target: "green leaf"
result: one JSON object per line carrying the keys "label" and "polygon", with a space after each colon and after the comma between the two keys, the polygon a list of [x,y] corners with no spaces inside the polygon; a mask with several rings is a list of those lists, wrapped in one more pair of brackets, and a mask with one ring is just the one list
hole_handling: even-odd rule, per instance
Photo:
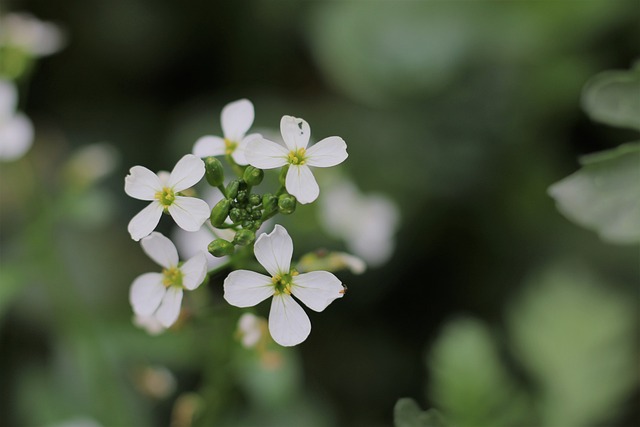
{"label": "green leaf", "polygon": [[479,321],[471,319],[459,319],[447,324],[433,348],[429,362],[431,375],[430,394],[437,406],[445,415],[452,425],[459,427],[491,426],[495,427],[522,424],[526,413],[526,400],[523,394],[513,382],[499,357],[498,351],[488,328]]}
{"label": "green leaf", "polygon": [[627,127],[640,130],[640,68],[636,67],[630,71],[609,71],[598,74],[588,81],[583,90],[582,97],[582,106],[592,120],[619,127]]}
{"label": "green leaf", "polygon": [[394,427],[444,427],[447,425],[439,412],[433,409],[426,411],[422,411],[418,404],[412,398],[400,398],[397,402],[394,408]]}
{"label": "green leaf", "polygon": [[587,228],[595,230],[602,239],[613,243],[628,244],[640,241],[640,143],[629,143],[614,149],[584,157],[581,161],[584,166],[580,170],[549,187],[548,193],[554,199],[559,210],[569,219]]}
{"label": "green leaf", "polygon": [[580,266],[564,265],[544,272],[530,279],[524,292],[512,306],[507,316],[509,329],[515,353],[536,384],[539,398],[536,407],[540,409],[539,425],[572,427],[599,424],[614,415],[619,405],[628,400],[637,380],[636,339],[637,311],[637,301],[612,291],[612,287],[595,279]]}

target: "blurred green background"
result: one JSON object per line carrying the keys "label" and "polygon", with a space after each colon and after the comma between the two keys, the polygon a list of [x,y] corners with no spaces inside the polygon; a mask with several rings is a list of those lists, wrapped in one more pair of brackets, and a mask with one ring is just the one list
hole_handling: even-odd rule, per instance
{"label": "blurred green background", "polygon": [[[580,108],[581,89],[591,76],[608,69],[629,69],[640,51],[640,2],[633,0],[536,1],[304,1],[186,2],[149,0],[9,0],[1,11],[26,11],[63,27],[68,40],[64,50],[39,61],[29,77],[20,82],[21,108],[33,119],[37,137],[27,158],[1,166],[0,423],[7,426],[42,426],[85,418],[103,426],[190,426],[217,426],[390,426],[397,399],[412,396],[423,409],[435,407],[459,426],[523,425],[549,427],[638,425],[638,245],[613,245],[561,216],[546,188],[579,168],[577,157],[637,139],[637,132],[593,123]],[[362,191],[383,193],[396,202],[401,212],[395,252],[389,262],[358,276],[341,274],[349,293],[320,314],[309,312],[314,329],[308,340],[293,350],[278,351],[281,367],[272,371],[231,339],[240,310],[230,310],[222,298],[222,273],[196,291],[187,305],[197,316],[175,330],[153,338],[133,326],[127,290],[135,276],[157,268],[128,236],[125,224],[143,206],[123,193],[123,178],[131,166],[141,164],[153,170],[168,169],[204,134],[220,134],[219,113],[226,103],[246,97],[256,105],[254,128],[275,129],[284,113],[308,120],[314,139],[340,134],[348,144],[349,158],[341,169]],[[101,141],[118,148],[118,170],[91,189],[77,189],[65,170],[74,150]],[[342,249],[343,243],[322,233],[315,205],[300,207],[289,224],[298,256],[319,247]],[[149,390],[149,378],[157,378],[169,391]],[[168,221],[159,228],[169,234]]]}

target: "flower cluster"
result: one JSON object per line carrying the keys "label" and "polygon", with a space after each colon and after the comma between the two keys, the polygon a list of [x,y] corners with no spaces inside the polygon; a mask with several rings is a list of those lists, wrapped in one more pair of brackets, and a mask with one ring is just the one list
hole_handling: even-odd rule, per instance
{"label": "flower cluster", "polygon": [[[142,166],[133,166],[125,179],[125,193],[134,198],[150,203],[129,221],[128,230],[132,239],[140,242],[145,253],[163,268],[162,273],[146,273],[135,279],[130,290],[130,301],[136,316],[135,323],[155,335],[172,326],[178,318],[184,290],[194,290],[204,282],[209,269],[217,271],[232,269],[223,284],[225,300],[234,307],[251,307],[272,296],[268,327],[271,338],[283,347],[297,345],[307,338],[311,330],[310,319],[295,298],[314,311],[322,311],[334,300],[343,296],[345,288],[337,277],[329,271],[316,271],[320,265],[339,269],[352,267],[354,262],[314,263],[312,257],[302,257],[304,270],[297,270],[293,262],[293,241],[284,226],[276,225],[271,233],[258,233],[265,223],[278,215],[292,215],[298,204],[310,204],[318,198],[320,190],[311,168],[316,167],[325,168],[340,164],[347,158],[346,143],[338,135],[325,138],[310,146],[310,126],[304,119],[284,115],[279,123],[283,144],[263,138],[260,133],[249,133],[255,116],[253,104],[244,98],[226,105],[221,114],[222,136],[206,135],[196,140],[192,153],[182,157],[170,173],[165,171],[155,173]],[[178,235],[183,243],[193,234],[197,250],[189,250],[190,259],[180,264],[177,249],[169,239],[155,230],[163,213],[171,217],[182,231]],[[280,186],[276,192],[256,192],[269,169],[278,169]],[[196,187],[202,180],[219,193],[211,205],[197,196]],[[242,268],[251,252],[269,275]],[[243,342],[247,347],[264,338],[255,331],[243,333]],[[206,252],[196,241],[203,242],[209,236]],[[247,332],[247,315],[240,326]],[[364,271],[364,266],[357,265],[356,272]],[[229,169],[235,176],[228,180]]]}

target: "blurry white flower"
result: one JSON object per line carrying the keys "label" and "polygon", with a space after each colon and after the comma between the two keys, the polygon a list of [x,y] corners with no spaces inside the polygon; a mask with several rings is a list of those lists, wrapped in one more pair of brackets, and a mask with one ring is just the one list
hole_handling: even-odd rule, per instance
{"label": "blurry white flower", "polygon": [[177,251],[173,243],[161,233],[155,232],[142,239],[141,244],[144,251],[150,258],[163,267],[162,273],[146,273],[136,278],[132,284],[129,297],[134,313],[139,316],[153,316],[165,327],[170,327],[177,319],[179,315],[183,293],[183,289],[194,290],[203,282],[207,272],[205,254],[201,252],[180,265]]}
{"label": "blurry white flower", "polygon": [[193,155],[188,154],[180,159],[170,174],[163,173],[155,174],[145,167],[135,166],[130,169],[130,173],[125,179],[125,192],[130,196],[137,199],[151,201],[151,203],[139,213],[129,222],[128,229],[133,240],[139,240],[153,231],[157,225],[163,212],[169,213],[180,227],[188,231],[197,231],[210,215],[210,209],[206,202],[197,198],[180,196],[178,193],[191,187],[201,180],[205,172],[205,166],[201,159]]}
{"label": "blurry white flower", "polygon": [[247,143],[252,139],[260,136],[257,134],[246,135],[254,120],[254,108],[252,103],[246,99],[242,99],[228,104],[223,108],[221,115],[221,122],[224,138],[209,135],[199,138],[194,145],[193,154],[199,157],[230,155],[237,164],[242,165],[246,165],[245,150]]}
{"label": "blurry white flower", "polygon": [[29,54],[36,56],[44,56],[52,54],[58,51],[63,47],[64,41],[63,35],[59,27],[52,23],[48,22],[42,21],[27,13],[9,13],[0,19],[0,46],[10,46],[18,48]]}
{"label": "blurry white flower", "polygon": [[329,252],[322,250],[303,255],[297,263],[296,268],[299,272],[305,272],[318,270],[337,271],[347,269],[354,274],[361,274],[365,272],[366,268],[366,263],[360,258],[344,252]]}
{"label": "blurry white flower", "polygon": [[29,149],[33,142],[33,125],[27,116],[16,111],[18,97],[16,88],[14,84],[8,81],[0,79],[0,161],[10,161],[15,160],[23,156]]}
{"label": "blurry white flower", "polygon": [[289,116],[283,116],[280,125],[281,132],[286,148],[278,143],[260,137],[249,140],[245,153],[248,163],[255,167],[262,169],[272,169],[290,165],[286,177],[286,188],[289,193],[295,196],[302,205],[313,202],[319,196],[319,188],[309,166],[318,167],[330,167],[342,163],[348,156],[345,142],[342,138],[334,136],[323,139],[307,149],[310,137],[310,128],[307,122],[302,119]]}
{"label": "blurry white flower", "polygon": [[134,325],[146,331],[150,335],[156,336],[163,332],[166,329],[154,315],[143,316],[135,314],[133,320]]}
{"label": "blurry white flower", "polygon": [[259,342],[262,335],[262,325],[264,321],[261,317],[256,316],[251,313],[245,313],[239,318],[238,325],[238,331],[241,338],[242,345],[246,348],[252,348]]}
{"label": "blurry white flower", "polygon": [[381,265],[389,259],[395,248],[395,240],[394,236],[399,222],[399,214],[397,206],[388,197],[377,194],[363,194],[350,182],[342,179],[328,186],[320,205],[321,209],[321,221],[328,232],[338,238],[344,239],[346,245],[349,251],[362,258],[371,266]]}
{"label": "blurry white flower", "polygon": [[118,163],[119,154],[116,148],[112,145],[105,143],[95,143],[81,147],[74,151],[66,166],[66,171],[69,178],[73,181],[82,185],[90,185],[98,181],[112,173],[115,169]]}
{"label": "blurry white flower", "polygon": [[317,271],[301,274],[291,268],[291,260],[293,252],[293,241],[285,229],[277,224],[271,234],[262,234],[255,242],[254,251],[257,260],[269,273],[271,277],[248,270],[238,270],[231,272],[224,282],[224,298],[232,305],[239,307],[248,307],[253,306],[272,296],[272,301],[269,318],[269,330],[274,341],[283,346],[292,346],[303,342],[309,335],[311,328],[310,320],[300,305],[292,298],[291,293],[314,311],[323,311],[334,299],[343,297],[344,289],[339,279],[329,272]]}

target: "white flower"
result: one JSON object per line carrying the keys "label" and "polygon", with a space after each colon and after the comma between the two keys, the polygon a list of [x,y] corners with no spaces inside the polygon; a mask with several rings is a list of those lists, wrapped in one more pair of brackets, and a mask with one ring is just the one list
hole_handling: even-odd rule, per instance
{"label": "white flower", "polygon": [[246,99],[242,99],[225,105],[221,113],[221,122],[224,138],[209,135],[199,138],[194,145],[193,150],[193,154],[199,157],[230,155],[237,164],[242,165],[247,165],[247,161],[245,157],[245,150],[247,143],[251,140],[260,136],[259,134],[254,134],[246,135],[254,120],[254,108],[252,103]]}
{"label": "white flower", "polygon": [[161,334],[166,329],[154,315],[143,316],[135,314],[133,320],[134,325],[140,328],[145,330],[149,335],[155,336]]}
{"label": "white flower", "polygon": [[33,126],[28,117],[21,113],[16,112],[17,100],[18,97],[16,88],[14,84],[8,81],[0,80],[0,160],[7,161],[15,160],[23,156],[29,149],[33,142]]}
{"label": "white flower", "polygon": [[44,56],[52,54],[60,50],[64,43],[64,38],[62,32],[56,25],[49,22],[42,21],[27,13],[10,13],[0,20],[0,46],[11,46],[19,48],[29,54],[36,56]]}
{"label": "white flower", "polygon": [[343,179],[336,183],[328,186],[325,195],[321,201],[321,221],[328,232],[333,235],[344,240],[349,251],[361,257],[371,266],[381,265],[389,259],[395,247],[395,240],[394,235],[398,226],[399,214],[397,206],[387,196],[376,194],[363,194],[350,182]]}
{"label": "white flower", "polygon": [[[132,284],[130,291],[129,298],[135,314],[143,319],[148,316],[154,316],[162,326],[168,328],[177,320],[180,310],[183,293],[183,289],[192,290],[197,288],[203,281],[207,272],[206,260],[203,252],[198,253],[183,264],[179,266],[179,259],[177,251],[173,243],[161,233],[153,232],[141,241],[142,248],[150,258],[163,267],[162,273],[146,273],[136,278]],[[147,320],[146,325],[150,324]]]}
{"label": "white flower", "polygon": [[262,325],[267,322],[262,318],[250,313],[245,313],[238,319],[238,331],[241,338],[242,345],[246,348],[251,348],[257,345],[262,335]]}
{"label": "white flower", "polygon": [[253,306],[272,296],[272,301],[269,318],[269,330],[274,341],[283,346],[294,346],[304,341],[309,335],[311,328],[310,320],[300,305],[292,298],[291,293],[314,311],[322,311],[334,300],[343,296],[344,289],[339,279],[329,272],[317,271],[301,274],[291,268],[291,260],[293,252],[293,241],[285,229],[277,224],[271,234],[263,234],[255,241],[254,252],[257,260],[269,273],[271,277],[251,271],[243,270],[232,271],[224,282],[224,298],[232,305],[239,307],[248,307]]}
{"label": "white flower", "polygon": [[260,137],[250,140],[247,144],[245,155],[249,164],[255,167],[263,169],[273,169],[289,165],[285,183],[287,191],[296,197],[301,204],[312,203],[319,196],[319,187],[309,167],[330,167],[341,163],[347,158],[346,143],[342,138],[334,136],[323,139],[307,149],[310,137],[310,128],[307,122],[302,119],[289,116],[283,116],[280,125],[281,132],[286,148],[278,143]]}
{"label": "white flower", "polygon": [[180,159],[170,174],[163,173],[155,174],[145,167],[135,166],[130,169],[130,173],[125,179],[125,193],[136,199],[151,201],[151,203],[133,218],[127,226],[132,238],[137,241],[151,233],[157,225],[163,212],[168,212],[179,226],[188,231],[197,231],[210,215],[210,208],[206,202],[197,198],[180,196],[178,193],[195,185],[204,176],[205,170],[204,161],[193,155],[189,154]]}

